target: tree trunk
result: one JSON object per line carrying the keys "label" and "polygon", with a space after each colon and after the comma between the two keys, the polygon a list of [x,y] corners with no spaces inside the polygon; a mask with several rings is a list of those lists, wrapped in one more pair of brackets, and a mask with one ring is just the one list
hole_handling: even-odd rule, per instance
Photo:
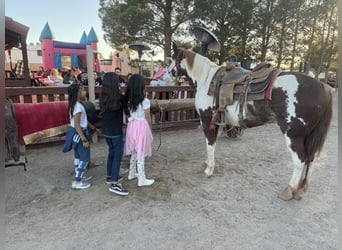
{"label": "tree trunk", "polygon": [[165,37],[164,46],[164,60],[165,62],[166,58],[171,56],[171,52],[172,36],[173,33],[171,27],[171,22],[172,6],[172,2],[173,1],[169,0],[167,1],[166,2],[165,14],[164,19],[165,20],[164,27],[164,33]]}
{"label": "tree trunk", "polygon": [[[312,31],[309,40],[309,46],[307,54],[306,59],[305,59],[307,67],[305,69],[305,73],[307,74],[311,66],[311,56],[313,47],[313,43],[316,30],[317,24],[316,26],[318,13],[315,14],[313,20],[311,27],[312,27]],[[319,6],[321,4],[321,0],[318,0],[317,6]]]}
{"label": "tree trunk", "polygon": [[295,57],[297,53],[296,52],[298,51],[296,51],[298,35],[299,21],[299,16],[300,10],[299,8],[296,12],[296,16],[295,29],[293,43],[291,58],[290,72],[291,71],[293,71],[294,67],[294,65]]}

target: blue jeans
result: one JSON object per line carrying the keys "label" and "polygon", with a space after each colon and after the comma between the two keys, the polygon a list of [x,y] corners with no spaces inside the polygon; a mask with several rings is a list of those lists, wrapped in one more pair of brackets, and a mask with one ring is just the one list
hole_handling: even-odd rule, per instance
{"label": "blue jeans", "polygon": [[119,177],[120,168],[123,152],[123,139],[122,134],[121,136],[109,137],[105,137],[108,147],[107,168],[107,176],[110,176],[112,181],[113,181],[117,182]]}
{"label": "blue jeans", "polygon": [[74,180],[77,181],[81,181],[81,179],[88,164],[90,160],[90,147],[87,148],[83,147],[83,144],[81,140],[80,140],[75,147],[74,150],[75,168],[75,175]]}

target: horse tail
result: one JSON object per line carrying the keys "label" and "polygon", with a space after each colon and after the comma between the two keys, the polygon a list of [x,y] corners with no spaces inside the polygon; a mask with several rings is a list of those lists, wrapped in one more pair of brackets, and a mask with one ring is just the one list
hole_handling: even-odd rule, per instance
{"label": "horse tail", "polygon": [[325,92],[327,96],[327,103],[325,111],[323,113],[320,118],[318,122],[311,132],[305,137],[304,142],[305,151],[307,156],[307,160],[305,164],[307,166],[306,170],[306,176],[310,165],[312,161],[313,162],[316,153],[319,154],[324,144],[326,137],[330,124],[332,117],[332,113],[333,107],[332,100],[333,100],[331,88],[329,88],[325,87]]}

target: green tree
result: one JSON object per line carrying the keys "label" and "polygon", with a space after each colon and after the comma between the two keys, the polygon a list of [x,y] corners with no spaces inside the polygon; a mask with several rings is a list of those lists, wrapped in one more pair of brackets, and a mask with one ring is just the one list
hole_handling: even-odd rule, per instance
{"label": "green tree", "polygon": [[197,25],[201,25],[206,27],[213,31],[218,38],[221,44],[221,49],[218,55],[209,52],[209,57],[216,57],[220,64],[227,60],[232,54],[238,54],[240,60],[247,54],[248,48],[248,41],[250,32],[253,30],[253,12],[254,4],[253,0],[197,0],[195,3],[195,11],[198,13],[202,13],[192,24],[192,26]]}
{"label": "green tree", "polygon": [[164,57],[170,56],[171,52],[172,36],[181,34],[182,25],[183,25],[194,16],[193,5],[193,0],[152,0],[148,1],[144,0],[100,0],[99,16],[102,20],[102,27],[105,34],[104,39],[114,47],[118,48],[126,46],[134,42],[140,41],[152,45],[161,47],[164,51]]}

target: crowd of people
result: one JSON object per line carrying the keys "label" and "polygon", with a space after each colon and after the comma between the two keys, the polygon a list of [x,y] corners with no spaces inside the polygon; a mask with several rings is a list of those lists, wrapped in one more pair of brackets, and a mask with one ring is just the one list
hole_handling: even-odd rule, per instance
{"label": "crowd of people", "polygon": [[[88,84],[88,74],[87,69],[81,69],[78,67],[64,67],[61,69],[57,68],[47,69],[47,70],[42,66],[40,66],[38,71],[33,75],[33,86],[54,86],[65,87],[75,82],[78,82],[85,86],[89,85]],[[172,86],[175,84],[167,81],[171,78],[168,77],[169,73],[167,67],[167,63],[159,60],[153,70],[153,76],[150,82],[150,86]],[[102,86],[103,78],[105,71],[99,72],[93,72],[94,81],[96,86]],[[117,67],[113,70],[119,77],[119,83],[120,87],[126,87],[127,82],[121,74],[121,67]],[[128,80],[133,73],[128,73],[126,79]]]}
{"label": "crowd of people", "polygon": [[[73,83],[78,82],[85,86],[88,85],[88,73],[86,68],[82,70],[78,67],[71,67],[73,68],[65,67],[62,69],[57,68],[53,68],[50,70],[45,70],[43,66],[40,66],[38,71],[35,73],[33,81],[34,81],[33,86],[51,86],[66,87]],[[102,82],[103,74],[106,72],[94,72],[93,75],[94,81],[96,86],[101,86]]]}
{"label": "crowd of people", "polygon": [[[153,139],[152,132],[150,110],[150,102],[145,93],[145,80],[140,74],[132,74],[129,78],[126,84],[120,76],[117,68],[115,72],[104,73],[102,80],[102,93],[100,97],[100,113],[102,120],[102,129],[101,134],[105,139],[108,146],[107,165],[107,174],[104,181],[109,185],[109,191],[122,196],[130,194],[123,186],[121,182],[123,178],[120,175],[121,162],[123,155],[130,156],[130,163],[128,176],[128,180],[132,180],[137,179],[137,184],[139,187],[152,185],[155,180],[146,178],[145,171],[145,157],[152,156],[152,143]],[[92,185],[88,182],[92,177],[85,174],[90,160],[90,149],[91,131],[101,133],[88,121],[86,108],[81,104],[85,100],[86,94],[83,85],[78,82],[72,82],[68,88],[68,110],[70,121],[70,125],[67,131],[63,152],[74,151],[74,166],[75,174],[71,186],[74,189],[86,189]],[[125,83],[126,89],[125,94],[121,93],[120,86]],[[123,132],[124,123],[127,123],[126,133]]]}
{"label": "crowd of people", "polygon": [[[86,170],[90,160],[90,149],[91,133],[96,133],[103,136],[108,146],[108,150],[105,181],[109,186],[109,191],[124,196],[129,194],[129,191],[124,188],[121,182],[123,178],[120,174],[122,156],[130,156],[130,161],[127,180],[133,180],[137,179],[137,186],[151,186],[155,180],[146,178],[145,171],[145,158],[152,155],[152,143],[153,139],[150,109],[150,101],[146,96],[145,81],[144,77],[138,74],[127,74],[127,81],[122,77],[120,68],[116,67],[113,72],[94,72],[94,80],[96,86],[102,86],[102,91],[99,97],[99,114],[101,118],[102,126],[100,131],[90,122],[89,113],[85,104],[86,96],[86,92],[83,86],[88,86],[88,73],[76,67],[62,71],[57,69],[47,71],[41,66],[36,74],[36,79],[40,84],[48,86],[68,86],[68,113],[70,121],[70,125],[67,130],[63,152],[74,151],[74,158],[73,162],[75,174],[71,186],[74,189],[85,189],[91,186],[89,180],[93,177],[86,174]],[[166,81],[169,73],[167,69],[167,65],[158,60],[150,86],[166,86]],[[121,87],[126,87],[124,93]]]}

